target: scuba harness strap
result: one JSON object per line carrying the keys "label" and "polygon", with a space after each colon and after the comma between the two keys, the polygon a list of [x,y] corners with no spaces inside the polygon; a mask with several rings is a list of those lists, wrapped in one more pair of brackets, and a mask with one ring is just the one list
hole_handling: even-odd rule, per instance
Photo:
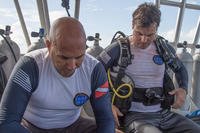
{"label": "scuba harness strap", "polygon": [[113,68],[116,73],[117,71],[115,78],[114,87],[117,87],[120,83],[120,82],[124,76],[125,74],[125,70],[127,67],[127,66],[131,64],[131,60],[133,57],[131,54],[130,47],[130,43],[128,39],[124,33],[120,31],[117,31],[113,37],[111,43],[111,44],[115,41],[117,41],[120,46],[120,54],[118,62],[118,65],[117,66]]}
{"label": "scuba harness strap", "polygon": [[158,51],[159,55],[161,55],[163,60],[170,68],[171,70],[172,68],[172,71],[176,72],[178,69],[179,71],[180,65],[177,61],[175,54],[167,47],[168,41],[163,38],[164,37],[158,36],[156,39],[155,43]]}
{"label": "scuba harness strap", "polygon": [[[167,47],[168,41],[163,38],[164,37],[158,36],[155,41],[156,46],[158,51],[158,53],[162,58],[166,65],[166,67],[168,67],[174,72],[178,71],[180,67],[180,64],[179,64],[175,55],[168,47],[168,45]],[[161,107],[166,109],[170,109],[171,106],[174,102],[174,96],[169,94],[169,92],[175,89],[173,82],[167,71],[165,71],[163,82],[163,90],[164,88],[163,100],[161,102]]]}
{"label": "scuba harness strap", "polygon": [[[125,74],[125,70],[127,67],[127,66],[131,64],[132,55],[131,54],[129,40],[126,38],[120,38],[118,41],[118,42],[120,45],[120,56],[118,62],[119,69],[116,80],[117,85],[121,80]],[[125,37],[124,35],[123,37]]]}
{"label": "scuba harness strap", "polygon": [[[156,87],[152,88],[135,88],[135,90],[133,96],[133,101],[140,102],[147,106],[154,105],[160,103],[161,103],[161,107],[165,109],[169,109],[174,102],[174,96],[168,93],[174,89],[175,89],[173,82],[168,73],[166,68],[164,75],[163,84],[163,88],[160,88],[160,89]],[[158,36],[155,41],[154,43],[155,43],[158,53],[162,58],[166,65],[165,65],[168,69],[168,67],[173,71],[175,72],[179,70],[180,66],[175,55],[168,47],[168,41],[163,38],[164,37]]]}
{"label": "scuba harness strap", "polygon": [[[122,35],[120,31],[115,34],[119,33],[123,36],[121,38],[119,37],[116,39],[113,38],[112,42],[117,40],[120,46],[120,54],[117,66],[113,66],[112,71],[108,70],[108,77],[110,85],[112,89],[112,103],[117,106],[120,110],[121,112],[125,114],[129,109],[131,105],[131,103],[134,99],[135,95],[133,95],[133,92],[129,93],[129,91],[133,91],[134,86],[134,82],[132,80],[125,72],[127,66],[131,64],[131,60],[134,56],[131,54],[129,41],[126,36],[122,33]],[[162,58],[166,65],[168,67],[174,71],[176,71],[180,68],[180,64],[178,64],[176,57],[168,47],[167,45],[168,41],[163,38],[159,36],[158,36],[155,41],[156,47],[158,51],[158,53]],[[159,93],[159,97],[155,97],[155,102],[150,102],[144,105],[152,105],[157,103],[161,103],[161,107],[167,109],[165,108],[170,108],[174,101],[174,96],[173,96],[167,93],[175,88],[172,81],[167,72],[165,72],[164,77],[162,93],[163,94]],[[131,88],[130,90],[130,86],[126,86],[127,81],[123,81],[123,80],[125,76],[129,78],[130,80],[129,84],[131,84]],[[148,95],[148,94],[152,94],[149,92],[152,92],[152,88],[151,91],[144,91],[149,93],[142,94],[145,98],[147,97],[148,99],[145,101],[149,101]],[[151,95],[150,98],[153,99],[154,97],[151,97],[154,95]],[[134,89],[137,91],[137,88]],[[157,91],[155,91],[156,93],[157,95]],[[142,101],[140,100],[140,102],[144,102]],[[128,89],[126,88],[129,87]]]}
{"label": "scuba harness strap", "polygon": [[[132,98],[132,93],[134,85],[133,81],[132,80],[125,72],[127,66],[131,64],[131,60],[133,57],[130,50],[130,44],[128,39],[124,33],[120,31],[118,31],[114,36],[111,42],[111,45],[116,40],[120,47],[120,54],[117,66],[113,66],[111,70],[109,68],[108,73],[108,78],[109,84],[111,88],[112,92],[111,91],[112,97],[112,104],[113,104],[119,108],[119,109],[122,113],[126,113],[130,107],[131,106]],[[119,34],[120,35],[116,37],[117,34]]]}

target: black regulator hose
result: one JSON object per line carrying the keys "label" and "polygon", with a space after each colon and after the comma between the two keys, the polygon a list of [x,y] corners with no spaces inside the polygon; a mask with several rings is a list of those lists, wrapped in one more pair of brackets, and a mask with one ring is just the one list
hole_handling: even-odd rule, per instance
{"label": "black regulator hose", "polygon": [[11,52],[13,55],[15,62],[17,62],[17,59],[11,46],[12,41],[11,44],[4,35],[4,30],[2,29],[0,29],[0,34],[2,37],[6,42],[9,47]]}
{"label": "black regulator hose", "polygon": [[[114,35],[112,39],[110,44],[113,43],[117,38],[119,38],[120,36],[124,38],[126,38],[126,35],[123,32],[120,31],[118,31]],[[119,34],[119,35],[118,34]],[[118,36],[117,36],[118,35]]]}

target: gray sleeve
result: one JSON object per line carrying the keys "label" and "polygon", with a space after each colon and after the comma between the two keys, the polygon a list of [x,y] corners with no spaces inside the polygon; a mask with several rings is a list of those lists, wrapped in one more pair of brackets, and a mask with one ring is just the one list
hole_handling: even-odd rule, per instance
{"label": "gray sleeve", "polygon": [[[184,88],[187,92],[188,86],[188,74],[187,70],[181,60],[176,56],[176,60],[179,65],[180,66],[178,70],[174,71],[176,80],[180,88]],[[175,50],[172,46],[168,45],[169,49],[173,52],[174,55],[176,55],[176,51]]]}
{"label": "gray sleeve", "polygon": [[108,68],[109,68],[113,66],[116,66],[118,64],[118,60],[120,55],[120,47],[119,43],[115,42],[112,44],[111,44],[103,50],[97,58],[103,65],[107,72]]}
{"label": "gray sleeve", "polygon": [[110,95],[108,88],[108,84],[107,77],[105,70],[102,64],[100,63],[98,63],[94,69],[92,73],[92,78],[91,82],[92,92],[91,99],[90,99],[92,107],[94,112],[97,125],[97,133],[114,133],[115,131],[115,124],[112,112],[111,104]]}

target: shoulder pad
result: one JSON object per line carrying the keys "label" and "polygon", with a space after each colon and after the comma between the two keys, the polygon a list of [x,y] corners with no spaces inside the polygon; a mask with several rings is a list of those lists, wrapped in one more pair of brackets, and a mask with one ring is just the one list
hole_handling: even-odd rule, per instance
{"label": "shoulder pad", "polygon": [[121,38],[119,39],[120,51],[120,55],[118,63],[119,65],[125,68],[129,65],[131,64],[131,60],[133,57],[132,53],[131,55],[130,44],[128,38]]}

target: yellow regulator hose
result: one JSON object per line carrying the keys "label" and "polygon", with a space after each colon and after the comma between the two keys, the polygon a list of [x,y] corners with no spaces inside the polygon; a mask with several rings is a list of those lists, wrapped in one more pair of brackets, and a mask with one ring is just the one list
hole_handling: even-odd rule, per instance
{"label": "yellow regulator hose", "polygon": [[[112,99],[112,103],[113,105],[116,96],[118,96],[120,98],[124,99],[129,97],[132,93],[132,86],[131,85],[126,83],[122,84],[118,87],[116,88],[118,89],[115,89],[112,83],[110,75],[110,69],[108,69],[108,81],[112,90],[114,93]],[[125,87],[123,86],[127,86],[129,90],[128,92],[129,93],[125,95],[121,95],[117,92],[121,89],[124,89],[121,87]]]}

